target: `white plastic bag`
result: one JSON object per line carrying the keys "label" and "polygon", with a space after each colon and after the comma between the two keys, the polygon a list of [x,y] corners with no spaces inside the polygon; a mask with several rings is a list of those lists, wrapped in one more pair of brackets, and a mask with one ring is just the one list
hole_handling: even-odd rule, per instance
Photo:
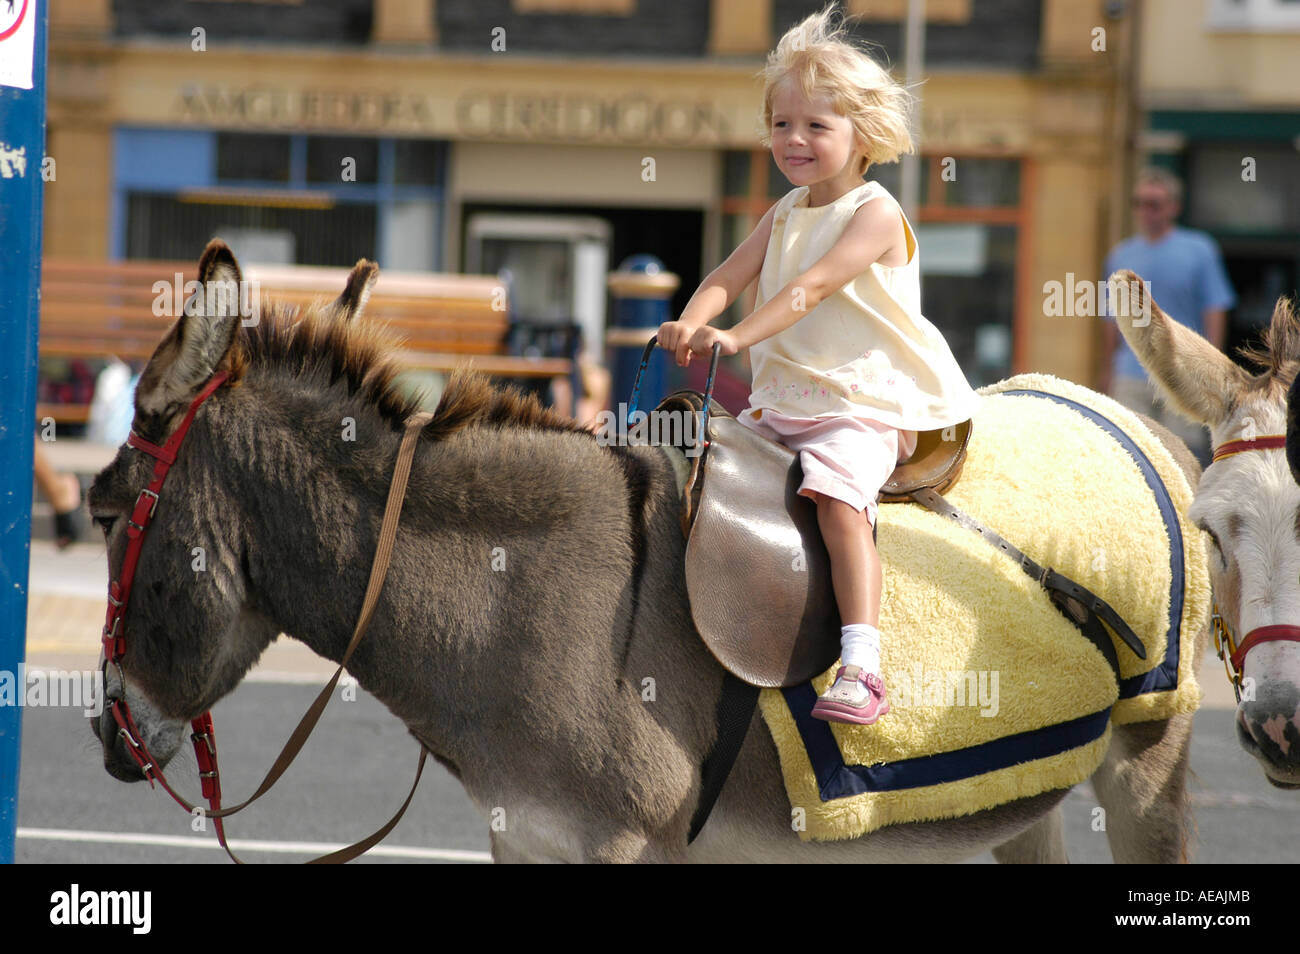
{"label": "white plastic bag", "polygon": [[86,435],[86,440],[114,446],[124,443],[128,438],[134,415],[134,391],[139,379],[138,373],[133,375],[129,365],[114,358],[98,375],[89,414]]}

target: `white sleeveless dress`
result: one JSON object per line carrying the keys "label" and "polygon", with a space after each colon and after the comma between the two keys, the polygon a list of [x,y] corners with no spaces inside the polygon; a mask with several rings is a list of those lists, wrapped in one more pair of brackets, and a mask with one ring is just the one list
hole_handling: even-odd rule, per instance
{"label": "white sleeveless dress", "polygon": [[[771,409],[787,416],[810,419],[844,416],[867,418],[901,430],[936,430],[971,419],[979,401],[939,330],[920,314],[919,250],[912,228],[903,216],[909,255],[907,264],[893,268],[876,263],[829,296],[789,328],[750,347],[753,376],[750,407]],[[808,187],[795,188],[778,202],[759,280],[758,307],[769,300],[831,250],[859,206],[890,194],[880,184],[869,180],[827,205],[811,208],[807,204]]]}

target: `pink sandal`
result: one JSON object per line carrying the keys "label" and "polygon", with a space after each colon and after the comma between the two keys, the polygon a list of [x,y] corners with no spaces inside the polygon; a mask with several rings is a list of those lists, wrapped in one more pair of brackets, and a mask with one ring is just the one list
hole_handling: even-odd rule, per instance
{"label": "pink sandal", "polygon": [[878,675],[866,672],[857,666],[841,666],[832,685],[820,696],[811,713],[813,717],[829,721],[865,725],[873,724],[890,711],[883,680]]}

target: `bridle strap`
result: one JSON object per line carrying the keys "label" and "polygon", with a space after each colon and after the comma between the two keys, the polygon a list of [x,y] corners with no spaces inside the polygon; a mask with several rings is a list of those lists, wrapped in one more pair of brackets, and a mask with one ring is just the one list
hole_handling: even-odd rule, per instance
{"label": "bridle strap", "polygon": [[1259,627],[1249,632],[1230,657],[1234,667],[1238,672],[1242,670],[1246,653],[1252,648],[1262,643],[1273,641],[1293,641],[1300,642],[1300,627],[1282,624]]}
{"label": "bridle strap", "polygon": [[1211,464],[1226,457],[1252,450],[1282,449],[1286,448],[1286,434],[1280,435],[1268,435],[1257,437],[1253,439],[1243,439],[1226,442],[1213,449]]}
{"label": "bridle strap", "polygon": [[292,733],[262,782],[249,798],[232,807],[209,813],[209,817],[222,818],[242,810],[269,790],[293,762],[317,724],[346,666],[369,625],[385,580],[395,539],[417,437],[433,415],[423,411],[408,419],[395,466],[368,585],[359,617],[350,641],[334,674],[312,703]]}
{"label": "bridle strap", "polygon": [[[192,737],[199,766],[203,796],[209,801],[209,810],[199,810],[175,791],[148,750],[124,699],[114,699],[109,706],[131,755],[151,784],[156,780],[173,799],[191,814],[199,811],[213,819],[219,842],[234,862],[242,863],[227,844],[222,819],[250,805],[268,791],[290,766],[312,732],[372,618],[388,569],[417,438],[434,414],[424,411],[408,418],[393,473],[370,577],[356,627],[335,673],[305,713],[256,791],[246,800],[229,808],[222,808],[216,746],[210,711],[191,721]],[[125,635],[121,629],[145,530],[152,517],[163,482],[200,405],[222,384],[229,374],[223,371],[213,377],[192,403],[180,427],[161,448],[133,432],[127,442],[157,459],[150,487],[141,492],[127,529],[130,539],[121,577],[110,586],[109,609],[103,636],[107,661],[117,663],[125,653]],[[421,778],[428,751],[422,742],[417,773],[408,797],[390,821],[366,839],[313,861],[338,864],[355,858],[386,836],[402,817]]]}
{"label": "bridle strap", "polygon": [[223,371],[214,375],[192,401],[182,422],[162,447],[147,441],[132,429],[126,444],[152,455],[156,461],[150,483],[139,494],[127,523],[128,544],[119,577],[110,584],[106,619],[102,639],[106,659],[115,663],[125,655],[126,647],[123,629],[126,608],[144,541],[145,531],[153,517],[163,484],[199,408],[229,377],[229,372]]}
{"label": "bridle strap", "polygon": [[[1300,627],[1286,624],[1269,625],[1255,628],[1248,633],[1239,645],[1234,644],[1232,632],[1215,604],[1212,610],[1212,621],[1217,652],[1224,662],[1238,702],[1242,702],[1240,688],[1246,654],[1251,649],[1263,643],[1277,641],[1300,641]],[[1286,449],[1287,438],[1285,434],[1275,434],[1225,442],[1214,449],[1211,463],[1239,453],[1255,450]]]}

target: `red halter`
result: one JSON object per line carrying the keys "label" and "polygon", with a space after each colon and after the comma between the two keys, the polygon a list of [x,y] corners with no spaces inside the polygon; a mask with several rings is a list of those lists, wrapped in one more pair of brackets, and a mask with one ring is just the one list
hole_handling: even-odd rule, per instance
{"label": "red halter", "polygon": [[[207,816],[213,819],[218,840],[232,860],[239,862],[227,843],[222,818],[239,811],[263,795],[283,773],[308,739],[373,614],[388,566],[417,437],[433,415],[424,411],[408,418],[391,483],[380,532],[380,537],[360,617],[337,670],[299,723],[260,786],[248,800],[223,810],[214,732],[210,711],[192,720],[192,738],[199,769],[202,794],[209,804]],[[200,406],[229,377],[226,371],[213,376],[191,404],[180,426],[161,448],[132,432],[127,443],[157,459],[151,483],[140,492],[127,524],[128,544],[119,578],[111,582],[108,599],[108,609],[102,637],[106,662],[117,665],[126,654],[125,614],[145,535],[156,508],[164,481]],[[130,753],[151,786],[156,782],[189,813],[197,809],[173,790],[143,740],[125,699],[113,699],[108,706]],[[422,745],[415,778],[406,799],[390,821],[367,838],[320,858],[316,862],[343,862],[356,857],[384,838],[396,826],[415,794],[429,751]]]}
{"label": "red halter", "polygon": [[[147,441],[133,430],[126,443],[156,458],[152,481],[140,492],[127,525],[128,544],[119,577],[110,583],[106,620],[102,636],[106,663],[118,664],[127,651],[124,619],[146,531],[153,517],[167,473],[175,462],[181,445],[200,406],[225,382],[230,373],[223,371],[213,376],[192,402],[181,424],[161,448]],[[192,812],[194,808],[171,788],[146,745],[135,723],[125,697],[109,702],[110,710],[132,757],[151,786],[157,781],[181,805]],[[217,769],[217,754],[210,711],[192,720],[192,738],[200,773],[202,795],[208,802],[212,812],[220,812],[221,789]],[[225,837],[221,817],[215,817],[214,824],[220,842],[225,847]],[[121,688],[125,692],[125,678]]]}
{"label": "red halter", "polygon": [[[1213,607],[1212,619],[1216,650],[1233,685],[1238,704],[1241,700],[1240,687],[1245,657],[1249,650],[1262,643],[1273,641],[1300,641],[1300,626],[1283,624],[1262,626],[1249,631],[1240,644],[1236,645],[1230,629],[1220,613],[1216,602]],[[1268,435],[1248,440],[1234,440],[1220,445],[1213,451],[1211,464],[1234,454],[1254,450],[1284,449],[1286,445],[1286,435]]]}

